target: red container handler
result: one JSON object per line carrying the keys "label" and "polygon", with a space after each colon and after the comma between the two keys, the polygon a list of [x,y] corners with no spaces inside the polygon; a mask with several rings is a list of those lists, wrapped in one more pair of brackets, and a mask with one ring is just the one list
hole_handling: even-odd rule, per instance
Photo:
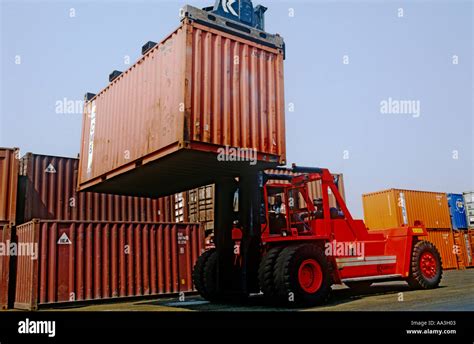
{"label": "red container handler", "polygon": [[19,256],[16,280],[16,291],[14,307],[18,309],[34,310],[43,305],[105,300],[153,295],[171,294],[192,291],[191,269],[203,249],[203,236],[197,224],[185,223],[149,223],[127,222],[73,221],[35,220],[17,227],[18,244],[37,244],[38,260],[28,256]]}

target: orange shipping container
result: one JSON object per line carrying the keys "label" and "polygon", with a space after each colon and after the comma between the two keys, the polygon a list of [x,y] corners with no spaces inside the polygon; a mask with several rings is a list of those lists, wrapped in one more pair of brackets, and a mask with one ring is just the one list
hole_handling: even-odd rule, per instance
{"label": "orange shipping container", "polygon": [[421,220],[427,228],[451,228],[451,223],[446,193],[418,191],[397,189],[390,189],[383,191],[365,194],[363,196],[364,219],[366,224],[369,229],[381,229],[385,228],[398,227],[405,224],[413,227],[415,220]]}
{"label": "orange shipping container", "polygon": [[457,251],[458,264],[460,268],[465,268],[474,266],[474,257],[472,251],[472,239],[468,231],[453,231],[456,253]]}
{"label": "orange shipping container", "polygon": [[81,190],[151,197],[166,195],[213,183],[218,176],[237,176],[242,168],[248,168],[250,159],[261,168],[271,168],[285,162],[285,138],[283,73],[284,43],[281,37],[249,29],[249,34],[227,25],[225,32],[216,28],[216,22],[207,23],[210,19],[206,12],[187,6],[181,26],[153,48],[94,97],[86,103],[82,129],[81,158],[79,173],[79,186]]}
{"label": "orange shipping container", "polygon": [[0,226],[7,224],[14,225],[16,220],[17,184],[18,186],[19,152],[17,148],[0,148]]}
{"label": "orange shipping container", "polygon": [[456,250],[452,229],[428,229],[428,236],[427,240],[433,243],[437,248],[440,253],[442,261],[443,269],[458,269]]}

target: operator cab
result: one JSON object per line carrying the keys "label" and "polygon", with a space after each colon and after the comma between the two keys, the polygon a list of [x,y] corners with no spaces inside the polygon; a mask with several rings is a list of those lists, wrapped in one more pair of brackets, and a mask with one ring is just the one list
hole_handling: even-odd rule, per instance
{"label": "operator cab", "polygon": [[[299,181],[294,179],[290,182],[276,181],[269,181],[264,188],[264,200],[266,208],[266,217],[262,227],[262,232],[268,235],[289,236],[294,234],[301,235],[314,235],[318,227],[318,223],[325,219],[324,212],[324,200],[318,197],[311,199],[308,190],[308,184],[309,180],[302,179]],[[343,219],[346,218],[338,205],[330,207],[328,201],[328,219]],[[313,176],[312,181],[319,179],[320,177]]]}
{"label": "operator cab", "polygon": [[267,221],[266,221],[269,226],[270,234],[279,234],[288,227],[288,219],[286,215],[286,208],[287,210],[286,201],[285,188],[280,186],[275,186],[267,189],[267,193],[266,197],[267,201]]}

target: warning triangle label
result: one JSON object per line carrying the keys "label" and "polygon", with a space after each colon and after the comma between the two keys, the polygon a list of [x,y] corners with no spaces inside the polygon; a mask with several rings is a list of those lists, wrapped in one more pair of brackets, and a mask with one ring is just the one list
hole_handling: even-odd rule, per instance
{"label": "warning triangle label", "polygon": [[53,165],[50,163],[45,170],[46,173],[56,173],[56,171]]}
{"label": "warning triangle label", "polygon": [[68,245],[72,244],[72,243],[66,233],[67,232],[64,232],[59,239],[57,243],[58,244],[64,245]]}

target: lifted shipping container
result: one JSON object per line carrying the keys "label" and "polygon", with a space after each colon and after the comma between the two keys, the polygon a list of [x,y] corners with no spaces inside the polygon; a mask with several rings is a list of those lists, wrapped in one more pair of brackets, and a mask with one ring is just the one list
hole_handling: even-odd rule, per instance
{"label": "lifted shipping container", "polygon": [[180,27],[154,47],[95,96],[86,102],[82,128],[81,157],[79,172],[79,190],[149,197],[168,195],[215,182],[216,178],[223,176],[237,176],[242,170],[271,168],[285,163],[285,131],[283,74],[284,42],[280,36],[248,29],[246,34],[244,26],[227,25],[229,20],[186,5]]}

